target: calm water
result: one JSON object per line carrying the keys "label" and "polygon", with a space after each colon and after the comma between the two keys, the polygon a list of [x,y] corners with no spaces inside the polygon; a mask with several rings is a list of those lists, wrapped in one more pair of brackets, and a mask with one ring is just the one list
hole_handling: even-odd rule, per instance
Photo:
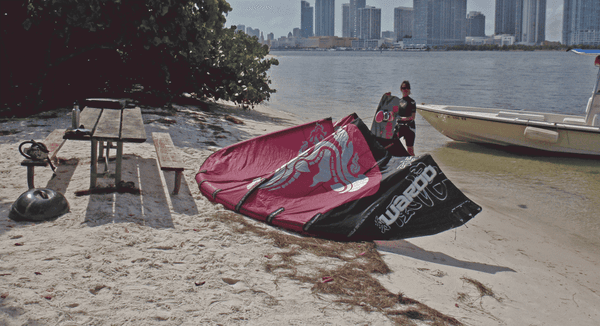
{"label": "calm water", "polygon": [[[276,91],[267,105],[277,110],[289,112],[306,122],[330,116],[336,120],[355,111],[370,127],[374,111],[382,94],[388,90],[399,96],[399,84],[406,79],[412,83],[412,97],[419,103],[445,104],[579,114],[583,114],[599,70],[593,66],[593,56],[581,56],[560,51],[554,52],[324,52],[288,51],[272,53],[281,63],[269,71]],[[541,227],[564,231],[565,239],[600,254],[600,185],[600,162],[596,159],[570,158],[551,156],[524,155],[479,145],[456,142],[441,135],[417,114],[417,139],[415,147],[417,154],[430,153],[455,183],[467,194],[472,193],[484,198],[515,215]]]}

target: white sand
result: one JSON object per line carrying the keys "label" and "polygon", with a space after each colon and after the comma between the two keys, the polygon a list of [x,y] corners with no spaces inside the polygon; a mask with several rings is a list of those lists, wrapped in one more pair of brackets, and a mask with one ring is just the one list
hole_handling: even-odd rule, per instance
{"label": "white sand", "polygon": [[[223,210],[221,206],[212,204],[199,193],[194,177],[203,162],[214,150],[236,142],[299,123],[295,118],[260,107],[251,111],[222,107],[216,114],[183,110],[175,116],[166,117],[144,112],[148,142],[141,144],[126,144],[122,179],[135,182],[143,195],[116,194],[75,197],[75,191],[89,189],[90,146],[88,142],[68,141],[57,156],[70,161],[60,165],[55,179],[50,168],[36,168],[36,187],[52,188],[64,193],[70,204],[70,212],[55,220],[43,223],[18,223],[7,218],[11,205],[27,189],[26,168],[20,166],[19,143],[31,139],[41,140],[54,129],[67,127],[70,119],[65,111],[55,118],[0,123],[0,130],[18,129],[23,132],[0,137],[0,151],[4,154],[0,164],[0,304],[0,325],[238,325],[394,325],[383,313],[366,311],[334,302],[336,297],[317,295],[311,291],[312,285],[290,280],[266,271],[264,265],[270,255],[280,251],[270,240],[248,233],[237,233],[234,227],[213,217]],[[464,227],[428,237],[391,242],[379,242],[381,252],[393,273],[377,277],[392,293],[400,292],[468,325],[600,325],[600,261],[598,251],[580,252],[564,244],[560,236],[526,223],[520,217],[521,212],[469,188],[470,184],[456,180],[449,174],[451,180],[485,210]],[[172,197],[173,172],[163,173],[158,168],[150,135],[154,131],[168,131],[189,169],[185,170],[180,194]],[[304,268],[310,270],[311,264],[337,264],[336,260],[300,255]],[[493,291],[494,296],[481,296],[474,286],[462,278],[477,280]],[[223,114],[231,114],[246,123],[241,126],[224,120]]]}

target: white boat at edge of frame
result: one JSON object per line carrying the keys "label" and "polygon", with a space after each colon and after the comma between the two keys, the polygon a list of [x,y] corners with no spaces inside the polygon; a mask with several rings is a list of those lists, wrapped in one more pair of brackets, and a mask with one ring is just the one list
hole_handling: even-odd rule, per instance
{"label": "white boat at edge of frame", "polygon": [[[600,70],[595,87],[587,105],[585,116],[559,114],[527,111],[440,105],[417,105],[417,112],[436,129],[444,135],[454,140],[459,141],[521,147],[556,153],[588,155],[600,155]],[[597,55],[595,65],[600,67],[600,50],[583,50],[575,49],[570,51],[580,54]]]}

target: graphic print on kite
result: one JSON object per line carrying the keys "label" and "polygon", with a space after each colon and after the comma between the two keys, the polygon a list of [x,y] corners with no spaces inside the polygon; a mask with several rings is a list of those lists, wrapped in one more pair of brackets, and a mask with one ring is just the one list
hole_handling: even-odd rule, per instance
{"label": "graphic print on kite", "polygon": [[394,240],[434,234],[463,225],[480,212],[482,208],[470,200],[448,179],[429,154],[418,157],[393,157],[384,165],[379,168],[382,174],[379,191],[375,194],[340,206],[326,213],[318,215],[305,226],[305,231],[315,235],[343,240]]}
{"label": "graphic print on kite", "polygon": [[[326,238],[342,240],[374,240],[396,239],[437,233],[464,224],[481,210],[448,181],[430,156],[401,158],[393,157],[379,145],[370,131],[355,114],[341,120],[335,126],[327,119],[287,129],[227,147],[213,154],[205,161],[196,177],[201,193],[210,200],[242,214],[296,232]],[[315,137],[315,130],[321,130],[318,134],[327,133],[326,137]],[[315,139],[321,140],[306,149],[305,142],[314,143]]]}
{"label": "graphic print on kite", "polygon": [[[347,131],[348,126],[344,126],[337,131],[332,137],[321,141],[311,148],[305,151],[282,167],[276,171],[269,181],[262,184],[259,188],[271,191],[277,191],[292,185],[304,174],[316,171],[308,188],[312,188],[327,183],[327,187],[338,193],[354,192],[359,190],[368,183],[369,179],[363,172],[359,163],[360,154],[354,151],[354,146]],[[301,185],[303,188],[307,185]]]}

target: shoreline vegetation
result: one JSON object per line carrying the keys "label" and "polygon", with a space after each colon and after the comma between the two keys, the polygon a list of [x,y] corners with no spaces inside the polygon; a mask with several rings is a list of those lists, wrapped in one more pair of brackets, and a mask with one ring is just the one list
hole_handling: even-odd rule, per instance
{"label": "shoreline vegetation", "polygon": [[269,49],[244,33],[236,33],[234,28],[225,28],[226,14],[233,9],[225,0],[204,1],[200,0],[180,1],[159,0],[137,1],[110,1],[32,0],[28,1],[0,1],[0,13],[2,17],[0,45],[3,70],[0,68],[0,117],[24,117],[39,112],[70,105],[83,99],[103,97],[114,98],[131,97],[143,92],[145,96],[157,98],[155,102],[171,103],[186,93],[192,93],[199,99],[223,100],[233,102],[247,108],[267,100],[274,91],[267,73],[271,66],[279,64],[277,59],[266,57]]}
{"label": "shoreline vegetation", "polygon": [[463,44],[465,45],[439,46],[426,47],[422,49],[416,49],[412,48],[408,49],[404,49],[387,47],[368,49],[338,48],[271,48],[270,52],[285,51],[347,51],[351,52],[356,51],[375,51],[373,52],[386,51],[413,52],[426,51],[569,51],[572,49],[600,49],[600,46],[581,45],[567,46],[561,44],[541,45],[532,46],[528,45],[506,45],[502,46],[498,45],[473,45]]}

